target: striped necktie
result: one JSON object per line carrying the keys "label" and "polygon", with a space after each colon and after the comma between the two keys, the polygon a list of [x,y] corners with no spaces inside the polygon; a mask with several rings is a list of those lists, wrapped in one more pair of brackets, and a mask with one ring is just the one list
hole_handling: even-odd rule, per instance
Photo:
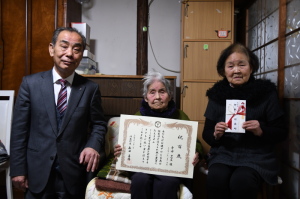
{"label": "striped necktie", "polygon": [[61,79],[59,79],[59,83],[61,84],[61,89],[58,95],[57,105],[57,109],[61,115],[63,115],[65,110],[66,110],[67,106],[67,82],[68,84],[67,80]]}

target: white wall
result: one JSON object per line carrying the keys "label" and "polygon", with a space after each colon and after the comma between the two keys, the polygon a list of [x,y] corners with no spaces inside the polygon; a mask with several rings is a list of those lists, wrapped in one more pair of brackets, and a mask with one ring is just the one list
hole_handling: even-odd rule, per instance
{"label": "white wall", "polygon": [[[150,6],[149,10],[150,14],[149,33],[154,53],[153,55],[149,41],[148,43],[148,71],[153,69],[160,72],[165,75],[173,76],[177,76],[177,85],[179,88],[180,82],[180,31],[181,3],[177,0],[154,0]],[[157,58],[158,64],[155,59],[154,55]],[[172,71],[165,70],[164,68],[171,70]],[[170,72],[175,71],[177,72]]]}
{"label": "white wall", "polygon": [[95,60],[98,64],[100,73],[112,75],[134,75],[136,71],[136,9],[137,5],[135,0],[90,0],[89,4],[83,4],[82,15],[82,22],[86,22],[91,28],[90,38],[92,41],[91,48],[91,52],[95,54]]}
{"label": "white wall", "polygon": [[[90,3],[83,3],[82,16],[82,22],[86,22],[90,25],[91,29],[90,37],[92,41],[91,48],[91,52],[95,54],[99,67],[100,73],[111,75],[136,75],[136,30],[137,0],[90,0]],[[154,0],[151,4],[149,9],[150,13],[149,33],[153,49],[158,62],[156,62],[151,49],[150,43],[148,41],[148,70],[156,70],[167,76],[177,76],[177,86],[180,85],[180,55],[180,9],[181,5],[178,0]],[[166,70],[159,66],[159,64],[168,69],[172,71]]]}

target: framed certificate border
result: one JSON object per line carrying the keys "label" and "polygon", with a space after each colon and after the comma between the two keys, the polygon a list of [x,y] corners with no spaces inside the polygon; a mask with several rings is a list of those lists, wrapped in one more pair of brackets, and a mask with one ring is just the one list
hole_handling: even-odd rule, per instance
{"label": "framed certificate border", "polygon": [[192,178],[194,167],[192,163],[195,153],[198,126],[198,122],[192,121],[170,119],[153,117],[130,115],[121,115],[120,121],[119,142],[122,146],[122,153],[117,162],[116,167],[117,169],[137,172],[178,177]]}

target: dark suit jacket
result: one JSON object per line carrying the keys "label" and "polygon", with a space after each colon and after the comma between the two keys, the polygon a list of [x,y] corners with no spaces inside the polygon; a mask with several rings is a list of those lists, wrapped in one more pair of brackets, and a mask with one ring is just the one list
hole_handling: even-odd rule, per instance
{"label": "dark suit jacket", "polygon": [[56,115],[56,107],[55,103],[52,70],[30,75],[23,78],[15,105],[11,137],[11,165],[10,176],[28,176],[29,186],[30,191],[37,193],[41,192],[46,185],[55,157],[57,156],[63,178],[67,188],[71,194],[76,194],[84,190],[86,183],[86,166],[79,164],[79,158],[80,154],[85,147],[91,147],[100,153],[104,144],[106,129],[106,125],[101,104],[101,95],[97,84],[75,73],[71,94],[69,98],[68,105],[60,130],[58,131]]}

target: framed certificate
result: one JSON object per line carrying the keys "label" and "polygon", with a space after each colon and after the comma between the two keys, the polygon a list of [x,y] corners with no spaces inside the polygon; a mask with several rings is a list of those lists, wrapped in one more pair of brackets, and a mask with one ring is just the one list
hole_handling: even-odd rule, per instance
{"label": "framed certificate", "polygon": [[118,159],[116,166],[117,169],[138,172],[142,172],[152,174],[171,176],[179,177],[192,178],[194,167],[192,164],[195,153],[198,126],[198,122],[192,121],[170,119],[153,117],[130,115],[121,115],[119,133],[119,142],[122,146],[122,151],[121,155]]}

